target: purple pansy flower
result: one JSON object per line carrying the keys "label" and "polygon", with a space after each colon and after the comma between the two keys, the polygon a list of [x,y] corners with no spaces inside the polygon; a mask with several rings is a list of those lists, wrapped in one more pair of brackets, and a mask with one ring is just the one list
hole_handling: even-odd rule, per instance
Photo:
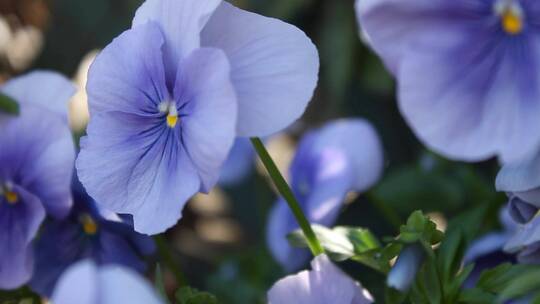
{"label": "purple pansy flower", "polygon": [[45,223],[40,235],[35,244],[36,265],[34,275],[30,283],[33,290],[45,296],[50,296],[61,274],[70,266],[79,261],[88,259],[98,264],[117,264],[132,268],[137,271],[142,272],[146,270],[146,264],[142,257],[151,254],[155,251],[153,240],[149,237],[135,232],[131,226],[115,214],[98,210],[94,202],[85,192],[79,182],[75,181],[73,186],[74,206],[70,215],[66,219],[58,221],[54,220]]}
{"label": "purple pansy flower", "polygon": [[51,299],[53,304],[117,304],[121,303],[140,304],[163,304],[165,303],[156,293],[148,282],[131,270],[118,265],[97,265],[89,260],[84,260],[70,267],[61,277]]}
{"label": "purple pansy flower", "polygon": [[88,193],[107,209],[119,213],[133,214],[135,230],[153,235],[162,232],[176,223],[180,217],[185,202],[198,191],[208,192],[218,180],[220,170],[236,137],[265,136],[285,128],[301,115],[312,95],[317,81],[319,64],[317,50],[303,32],[293,26],[278,20],[243,11],[224,1],[218,0],[147,0],[138,10],[131,28],[117,38],[98,55],[90,70],[87,87],[91,117],[87,137],[82,140],[82,150],[77,163],[78,174]]}
{"label": "purple pansy flower", "polygon": [[[381,142],[375,130],[367,121],[359,119],[348,119],[331,123],[318,130],[307,134],[301,141],[290,168],[291,187],[309,221],[321,225],[330,226],[335,222],[348,192],[353,191],[362,192],[372,186],[379,178],[382,172],[383,164],[383,155]],[[291,248],[287,241],[286,235],[298,228],[294,217],[283,199],[279,199],[271,212],[267,232],[267,240],[272,253],[276,260],[289,271],[297,269],[308,259],[310,253],[306,250]]]}
{"label": "purple pansy flower", "polygon": [[367,35],[370,44],[397,79],[399,106],[403,115],[420,139],[431,148],[451,158],[472,161],[482,160],[497,155],[504,161],[514,161],[534,151],[540,144],[540,80],[538,74],[540,67],[540,4],[534,0],[357,0],[357,9],[360,25]]}
{"label": "purple pansy flower", "polygon": [[323,255],[313,258],[311,271],[303,271],[297,274],[286,277],[277,282],[268,292],[268,300],[269,304],[288,304],[292,303],[303,304],[364,304],[373,303],[373,298],[367,290],[363,289],[361,285],[350,278],[331,262],[328,257]]}
{"label": "purple pansy flower", "polygon": [[33,269],[33,256],[31,248],[31,242],[35,236],[46,214],[59,218],[66,216],[72,204],[70,189],[75,153],[71,134],[67,124],[67,102],[75,90],[73,86],[68,80],[57,74],[49,72],[36,72],[13,79],[0,87],[0,92],[16,100],[20,106],[20,116],[11,116],[0,113],[0,245],[0,289],[13,289],[25,284],[31,277]]}
{"label": "purple pansy flower", "polygon": [[540,208],[540,151],[533,155],[519,161],[504,165],[497,177],[496,184],[497,190],[506,192],[510,197],[508,206],[510,215],[519,227],[515,233],[507,242],[504,249],[508,252],[517,253],[517,258],[519,262],[540,264],[540,219],[537,215]]}
{"label": "purple pansy flower", "polygon": [[540,192],[536,189],[527,190],[523,191],[524,188],[520,187],[513,188],[513,186],[507,184],[508,178],[507,174],[512,171],[509,166],[504,166],[499,175],[497,181],[497,187],[500,189],[515,189],[515,192],[511,191],[508,191],[509,198],[507,206],[507,212],[513,224],[511,229],[515,237],[508,237],[509,244],[505,247],[511,251],[514,252],[521,247],[524,247],[537,242],[533,240],[540,241],[540,234],[535,232],[535,228],[533,228],[539,224],[537,217],[538,212],[540,208]]}

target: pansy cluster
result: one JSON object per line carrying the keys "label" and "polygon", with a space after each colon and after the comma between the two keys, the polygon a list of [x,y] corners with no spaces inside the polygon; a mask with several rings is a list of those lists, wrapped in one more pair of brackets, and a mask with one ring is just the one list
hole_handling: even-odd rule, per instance
{"label": "pansy cluster", "polygon": [[[515,297],[540,299],[540,290],[515,287],[522,280],[528,283],[540,273],[535,267],[528,272],[512,263],[540,264],[540,60],[540,2],[529,0],[356,0],[356,14],[366,41],[396,79],[398,104],[402,115],[419,139],[429,148],[453,160],[475,162],[497,157],[502,165],[495,186],[510,198],[501,216],[505,231],[483,236],[465,252],[476,213],[459,220],[471,226],[450,225],[445,239],[437,224],[418,210],[412,214],[397,236],[381,242],[367,229],[355,227],[333,227],[351,195],[366,192],[380,180],[384,167],[383,145],[372,123],[360,118],[337,119],[302,135],[290,165],[287,183],[259,139],[283,131],[303,115],[318,83],[319,59],[317,48],[301,29],[282,21],[245,11],[224,0],[146,0],[137,10],[130,29],[123,32],[99,53],[89,70],[86,88],[91,118],[77,156],[65,109],[74,89],[70,81],[53,72],[34,72],[13,79],[0,86],[0,109],[5,102],[17,105],[16,111],[0,111],[0,289],[11,290],[26,286],[56,304],[168,303],[142,276],[147,269],[147,259],[155,250],[151,237],[172,228],[181,218],[186,203],[197,193],[209,193],[216,184],[232,185],[249,173],[256,150],[281,195],[270,210],[266,232],[267,249],[285,272],[299,271],[311,259],[311,268],[278,280],[267,292],[267,303],[362,304],[375,302],[371,293],[335,264],[349,259],[386,275],[386,302],[401,303],[409,296],[412,303],[502,303]],[[176,294],[179,303],[214,303],[211,296],[190,289]],[[526,274],[513,282],[504,273],[518,274],[518,270]],[[295,237],[312,250],[296,248]],[[383,213],[393,213],[387,207],[379,206]],[[493,254],[501,260],[482,259]]]}

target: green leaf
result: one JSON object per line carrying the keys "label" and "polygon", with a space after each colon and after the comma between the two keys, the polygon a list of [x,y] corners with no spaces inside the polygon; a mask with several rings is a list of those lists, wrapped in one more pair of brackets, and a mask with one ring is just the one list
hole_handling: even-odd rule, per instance
{"label": "green leaf", "polygon": [[161,268],[160,264],[157,264],[155,272],[155,288],[166,302],[166,303],[170,303],[167,300],[167,295],[164,284],[162,271]]}
{"label": "green leaf", "polygon": [[[336,227],[332,229],[319,225],[312,225],[312,228],[324,249],[327,254],[334,260],[341,261],[348,259],[354,256],[363,254],[375,249],[380,248],[380,243],[372,233],[367,229],[355,227]],[[307,247],[307,241],[301,230],[296,230],[288,235],[287,237],[291,245],[298,247]]]}
{"label": "green leaf", "polygon": [[470,289],[466,289],[461,292],[458,299],[458,303],[475,304],[490,304],[494,303],[496,299],[495,295],[480,289],[476,288],[472,288]]}
{"label": "green leaf", "polygon": [[[504,289],[500,292],[498,299],[498,303],[503,303],[510,299],[514,299],[522,297],[530,294],[536,291],[540,291],[540,268],[536,267],[535,268],[520,274],[520,275],[514,277]],[[529,268],[534,267],[529,265]]]}
{"label": "green leaf", "polygon": [[207,292],[202,292],[190,287],[183,287],[177,291],[175,297],[179,304],[217,304],[218,302],[215,296]]}
{"label": "green leaf", "polygon": [[486,270],[482,272],[476,285],[477,287],[490,292],[495,293],[499,293],[516,277],[520,274],[527,271],[530,267],[529,265],[519,264],[515,265],[508,263],[504,263],[492,269]]}
{"label": "green leaf", "polygon": [[20,110],[19,105],[15,100],[8,96],[1,93],[0,94],[0,112],[2,112],[13,115],[18,115],[20,114]]}
{"label": "green leaf", "polygon": [[437,243],[442,239],[444,234],[436,229],[436,224],[432,221],[420,211],[414,211],[409,217],[406,224],[400,227],[400,234],[397,238],[398,241],[405,243],[414,243],[419,242],[427,245],[426,248]]}
{"label": "green leaf", "polygon": [[438,250],[438,257],[439,267],[441,271],[441,276],[444,283],[449,283],[453,280],[455,275],[461,266],[462,260],[466,247],[465,241],[463,237],[461,229],[456,229],[453,231],[447,232],[446,236],[440,246]]}

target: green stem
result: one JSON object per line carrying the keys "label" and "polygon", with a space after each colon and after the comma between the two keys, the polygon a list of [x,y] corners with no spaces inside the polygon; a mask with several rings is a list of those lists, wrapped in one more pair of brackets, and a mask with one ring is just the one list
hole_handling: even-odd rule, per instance
{"label": "green stem", "polygon": [[250,139],[261,160],[269,174],[272,180],[279,192],[284,198],[289,206],[294,215],[306,238],[310,249],[313,255],[317,256],[325,252],[311,227],[291,189],[285,180],[269,154],[261,140],[256,137]]}
{"label": "green stem", "polygon": [[179,287],[187,285],[187,281],[183,275],[178,264],[173,257],[171,249],[168,244],[167,241],[163,235],[157,235],[153,237],[160,256],[163,262],[171,272],[172,272]]}

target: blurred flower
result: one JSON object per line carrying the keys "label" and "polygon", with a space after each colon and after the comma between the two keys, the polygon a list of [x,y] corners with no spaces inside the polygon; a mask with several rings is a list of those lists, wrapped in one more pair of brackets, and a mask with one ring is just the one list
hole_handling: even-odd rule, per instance
{"label": "blurred flower", "polygon": [[498,175],[496,181],[496,187],[498,191],[503,191],[507,193],[511,196],[516,197],[523,201],[533,205],[538,208],[540,208],[540,150],[535,154],[517,161],[507,164],[503,166]]}
{"label": "blurred flower", "polygon": [[[383,165],[383,155],[381,143],[375,130],[367,121],[359,119],[348,119],[331,123],[318,130],[307,134],[301,141],[289,171],[291,187],[309,221],[318,224],[328,226],[333,224],[337,218],[348,192],[353,191],[364,191],[376,183],[382,173]],[[298,269],[309,257],[307,250],[290,248],[285,236],[299,227],[294,217],[283,199],[279,199],[271,212],[267,232],[267,241],[273,255],[278,262],[288,270]]]}
{"label": "blurred flower", "polygon": [[51,302],[55,304],[116,304],[120,303],[141,304],[161,304],[166,303],[156,294],[151,285],[136,273],[127,268],[116,265],[104,265],[100,266],[95,264],[91,261],[85,260],[74,265],[65,272],[60,279],[58,285],[55,289],[52,297]]}
{"label": "blurred flower", "polygon": [[496,186],[498,191],[506,191],[510,198],[508,206],[510,214],[515,222],[520,225],[514,235],[509,239],[504,248],[506,252],[517,253],[518,262],[540,264],[540,217],[538,217],[538,211],[540,207],[540,151],[537,154],[516,162],[503,166],[497,177]]}
{"label": "blurred flower", "polygon": [[450,158],[471,161],[483,160],[496,155],[504,161],[514,161],[532,152],[540,143],[540,85],[537,80],[538,61],[537,40],[540,36],[537,25],[540,20],[540,7],[536,1],[522,0],[455,1],[437,0],[357,0],[357,11],[360,24],[369,37],[370,44],[398,80],[399,105],[402,113],[417,135],[425,144]]}
{"label": "blurred flower", "polygon": [[220,170],[232,146],[235,137],[264,136],[285,128],[301,115],[313,93],[317,81],[318,57],[316,49],[304,33],[293,26],[277,20],[246,12],[220,0],[201,1],[195,0],[148,0],[138,10],[131,29],[123,33],[101,52],[90,69],[88,87],[91,118],[87,137],[81,141],[82,150],[77,165],[79,176],[91,196],[106,208],[119,213],[132,214],[136,231],[152,234],[160,233],[176,223],[187,200],[199,191],[207,193],[218,180]]}
{"label": "blurred flower", "polygon": [[115,214],[98,210],[94,202],[85,192],[79,182],[75,181],[73,186],[74,206],[70,215],[64,220],[46,222],[35,244],[35,272],[30,284],[33,290],[45,296],[50,296],[61,274],[70,266],[78,261],[88,259],[98,264],[119,264],[141,272],[146,271],[146,264],[142,257],[152,254],[155,250],[153,241],[150,237],[136,233],[131,226]]}
{"label": "blurred flower", "polygon": [[473,287],[476,283],[481,273],[485,270],[493,268],[505,262],[515,262],[514,256],[503,251],[505,245],[516,231],[519,228],[510,215],[509,208],[502,208],[499,215],[503,230],[496,232],[492,232],[485,235],[472,242],[465,254],[464,261],[465,264],[470,264],[474,263],[474,268],[464,284],[468,287]]}
{"label": "blurred flower", "polygon": [[297,274],[286,277],[277,282],[268,292],[268,298],[269,304],[288,304],[292,303],[305,304],[326,304],[330,303],[337,304],[362,304],[373,303],[373,298],[367,290],[363,289],[361,285],[350,278],[337,267],[324,254],[314,258],[311,271],[303,271]]}
{"label": "blurred flower", "polygon": [[18,288],[29,280],[33,270],[33,258],[31,243],[47,213],[56,218],[61,218],[67,215],[72,204],[72,200],[69,189],[75,155],[71,134],[67,125],[67,102],[74,91],[70,82],[59,75],[49,72],[35,72],[11,80],[1,87],[0,92],[16,100],[20,106],[20,116],[9,116],[0,112],[0,244],[0,289]]}
{"label": "blurred flower", "polygon": [[414,245],[409,245],[402,250],[398,257],[396,262],[389,273],[387,279],[387,284],[388,286],[403,292],[407,291],[416,278],[416,275],[424,260],[425,254],[423,247],[419,244],[412,244]]}

